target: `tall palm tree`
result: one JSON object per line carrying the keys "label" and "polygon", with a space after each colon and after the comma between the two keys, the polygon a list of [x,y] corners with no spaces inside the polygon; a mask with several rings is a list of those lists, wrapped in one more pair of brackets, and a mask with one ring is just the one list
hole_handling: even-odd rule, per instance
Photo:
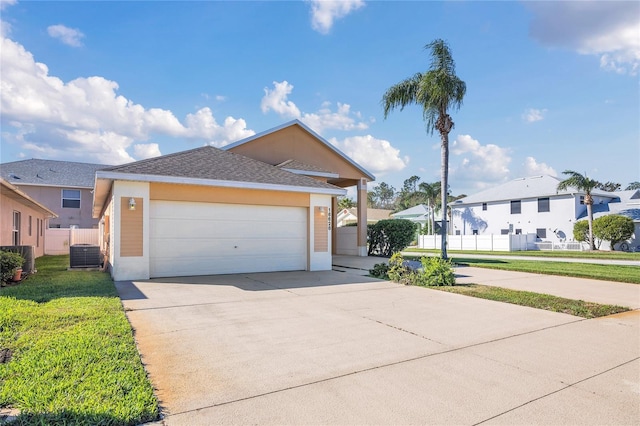
{"label": "tall palm tree", "polygon": [[384,93],[382,101],[385,119],[392,110],[399,107],[401,111],[408,105],[414,104],[422,107],[427,132],[432,135],[435,129],[439,132],[441,141],[441,175],[442,233],[441,255],[443,259],[447,259],[446,242],[447,235],[446,228],[447,194],[448,182],[449,134],[454,126],[454,122],[448,112],[450,108],[459,109],[462,103],[466,90],[466,84],[455,73],[455,63],[448,44],[439,38],[424,46],[430,51],[431,61],[430,69],[424,73],[419,72],[412,76],[391,87]]}
{"label": "tall palm tree", "polygon": [[559,183],[557,187],[558,190],[565,190],[571,187],[581,191],[585,192],[584,203],[587,207],[589,238],[590,249],[595,251],[595,247],[593,235],[593,211],[592,207],[594,203],[591,193],[593,189],[599,185],[599,182],[589,178],[587,176],[571,170],[566,170],[562,173],[569,176],[569,177]]}
{"label": "tall palm tree", "polygon": [[430,233],[434,233],[435,227],[435,212],[437,208],[438,201],[438,197],[440,193],[441,182],[435,182],[431,183],[423,182],[419,184],[419,189],[428,207],[429,211],[429,227]]}

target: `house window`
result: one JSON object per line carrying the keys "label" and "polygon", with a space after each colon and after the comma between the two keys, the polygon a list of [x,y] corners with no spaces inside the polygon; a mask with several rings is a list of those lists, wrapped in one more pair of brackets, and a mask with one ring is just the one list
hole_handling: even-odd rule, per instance
{"label": "house window", "polygon": [[501,229],[501,235],[508,235],[509,233],[509,229]]}
{"label": "house window", "polygon": [[482,210],[485,211],[487,210],[487,203],[482,203]]}
{"label": "house window", "polygon": [[550,212],[550,200],[547,196],[546,198],[538,198],[538,212]]}
{"label": "house window", "polygon": [[478,231],[477,229],[473,229],[472,232],[473,235],[478,235]]}
{"label": "house window", "polygon": [[514,200],[510,202],[511,208],[511,214],[520,214],[521,212],[521,200]]}
{"label": "house window", "polygon": [[20,231],[21,213],[17,211],[13,211],[13,215],[12,236],[12,244],[15,246],[20,245]]}
{"label": "house window", "polygon": [[54,224],[50,223],[49,226],[50,230],[51,228],[56,229],[62,228],[60,224]]}
{"label": "house window", "polygon": [[516,229],[515,232],[516,235],[521,235],[522,233],[522,229]]}
{"label": "house window", "polygon": [[546,228],[537,228],[536,230],[536,234],[537,238],[542,239],[546,238],[547,237],[546,232]]}
{"label": "house window", "polygon": [[72,190],[62,189],[62,208],[80,208],[80,201],[81,201],[80,197],[81,191],[79,190]]}
{"label": "house window", "polygon": [[585,197],[584,196],[580,196],[579,201],[580,204],[583,205],[584,205],[584,201]]}
{"label": "house window", "polygon": [[33,216],[29,215],[28,222],[28,235],[31,236],[32,236],[32,217]]}

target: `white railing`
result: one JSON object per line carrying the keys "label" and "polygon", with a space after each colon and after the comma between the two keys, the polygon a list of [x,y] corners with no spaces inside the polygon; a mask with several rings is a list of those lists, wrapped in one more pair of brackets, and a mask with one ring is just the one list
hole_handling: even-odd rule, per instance
{"label": "white railing", "polygon": [[552,242],[546,241],[544,242],[536,242],[535,245],[537,250],[547,250],[554,251],[558,250],[563,251],[582,251],[584,248],[581,242]]}
{"label": "white railing", "polygon": [[[447,247],[450,250],[487,251],[515,251],[536,250],[535,244],[536,234],[500,235],[489,234],[487,235],[451,235],[447,236]],[[429,249],[441,249],[441,235],[419,235],[418,248]]]}

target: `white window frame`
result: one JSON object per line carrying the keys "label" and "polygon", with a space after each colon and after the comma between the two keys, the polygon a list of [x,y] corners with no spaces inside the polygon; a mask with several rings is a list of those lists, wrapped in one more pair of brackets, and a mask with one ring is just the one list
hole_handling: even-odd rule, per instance
{"label": "white window frame", "polygon": [[[75,208],[79,209],[81,206],[81,190],[79,189],[62,189],[61,192],[61,207],[64,208]],[[78,202],[78,206],[77,207],[73,207],[65,206],[65,200],[73,201],[77,201]],[[65,197],[65,191],[69,192],[73,191],[77,191],[78,195],[78,197],[77,198],[69,196],[69,194],[68,193]]]}

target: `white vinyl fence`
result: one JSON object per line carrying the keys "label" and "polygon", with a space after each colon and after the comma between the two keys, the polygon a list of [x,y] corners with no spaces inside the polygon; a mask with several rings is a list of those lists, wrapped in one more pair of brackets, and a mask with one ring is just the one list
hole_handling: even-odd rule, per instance
{"label": "white vinyl fence", "polygon": [[[452,250],[502,251],[517,251],[536,250],[536,234],[522,234],[498,235],[491,234],[487,235],[447,235],[447,249]],[[429,249],[441,249],[441,235],[419,235],[418,248]]]}
{"label": "white vinyl fence", "polygon": [[82,244],[99,245],[99,229],[60,228],[49,228],[45,230],[45,240],[44,255],[52,255],[69,254],[69,246],[77,244]]}

